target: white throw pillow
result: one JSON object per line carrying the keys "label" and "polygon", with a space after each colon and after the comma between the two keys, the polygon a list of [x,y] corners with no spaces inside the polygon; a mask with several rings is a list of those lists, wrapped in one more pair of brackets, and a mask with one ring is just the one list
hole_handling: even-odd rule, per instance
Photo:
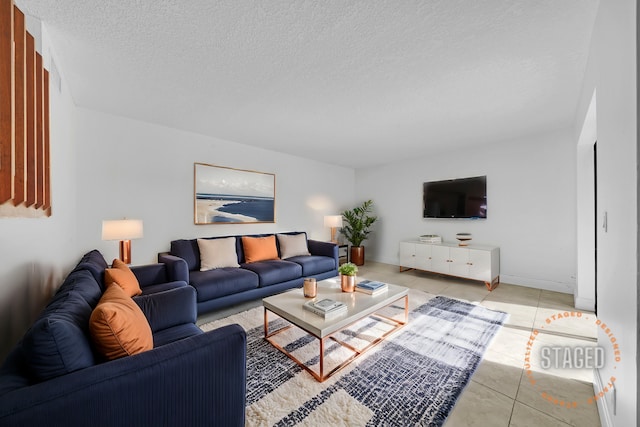
{"label": "white throw pillow", "polygon": [[293,235],[281,234],[277,235],[280,247],[281,259],[291,258],[295,256],[310,255],[307,244],[306,235],[303,233]]}
{"label": "white throw pillow", "polygon": [[205,271],[218,268],[231,267],[239,267],[236,250],[236,237],[227,237],[229,238],[209,239],[197,239],[200,255],[201,266],[200,271]]}

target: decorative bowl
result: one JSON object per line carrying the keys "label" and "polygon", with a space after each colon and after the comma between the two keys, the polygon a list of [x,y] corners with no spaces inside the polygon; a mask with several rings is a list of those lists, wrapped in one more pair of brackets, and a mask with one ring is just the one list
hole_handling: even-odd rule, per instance
{"label": "decorative bowl", "polygon": [[456,239],[460,241],[459,246],[467,246],[469,241],[472,239],[472,235],[469,233],[457,233],[456,235]]}

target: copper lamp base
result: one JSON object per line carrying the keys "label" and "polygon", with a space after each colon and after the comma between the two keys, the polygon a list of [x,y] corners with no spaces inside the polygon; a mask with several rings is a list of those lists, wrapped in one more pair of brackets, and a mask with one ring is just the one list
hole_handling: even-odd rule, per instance
{"label": "copper lamp base", "polygon": [[126,264],[131,264],[131,240],[121,240],[119,244],[119,250],[120,260]]}
{"label": "copper lamp base", "polygon": [[331,227],[331,240],[329,240],[333,243],[337,243],[336,235],[337,227]]}

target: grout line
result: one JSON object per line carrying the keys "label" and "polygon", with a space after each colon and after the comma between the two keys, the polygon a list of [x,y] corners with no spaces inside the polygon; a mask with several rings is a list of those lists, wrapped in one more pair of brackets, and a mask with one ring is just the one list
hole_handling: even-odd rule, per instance
{"label": "grout line", "polygon": [[513,414],[515,409],[515,405],[522,381],[522,378],[524,374],[524,369],[522,369],[521,372],[520,378],[518,382],[518,385],[515,396],[513,400],[513,404],[512,406],[511,413],[510,413],[507,425],[510,426],[513,418]]}
{"label": "grout line", "polygon": [[534,411],[542,414],[554,419],[555,420],[561,423],[563,423],[563,425],[571,426],[575,425],[573,423],[565,421],[551,414],[534,407],[524,402],[520,401],[516,399],[516,401],[522,405],[523,405]]}

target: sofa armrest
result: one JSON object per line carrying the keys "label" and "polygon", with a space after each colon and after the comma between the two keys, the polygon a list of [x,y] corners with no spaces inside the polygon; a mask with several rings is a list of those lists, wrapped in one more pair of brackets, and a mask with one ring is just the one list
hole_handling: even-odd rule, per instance
{"label": "sofa armrest", "polygon": [[40,383],[15,390],[4,395],[0,401],[0,426],[89,426],[93,427],[127,425],[244,426],[246,394],[246,333],[239,325],[229,325],[210,332],[197,335],[139,354],[100,364]]}
{"label": "sofa armrest", "polygon": [[308,239],[308,247],[311,254],[312,255],[326,256],[336,259],[336,267],[338,264],[338,245],[334,243],[314,240]]}
{"label": "sofa armrest", "polygon": [[141,309],[148,321],[153,332],[160,330],[187,323],[196,323],[197,317],[197,298],[195,289],[190,286],[184,286],[151,294],[135,296],[133,299]]}
{"label": "sofa armrest", "polygon": [[129,267],[136,277],[139,283],[141,288],[157,284],[164,283],[171,281],[168,276],[167,272],[167,268],[165,264],[160,263],[156,264],[152,264]]}
{"label": "sofa armrest", "polygon": [[159,253],[158,256],[158,261],[166,265],[167,274],[169,281],[184,281],[189,284],[189,271],[187,262],[183,259],[179,257],[165,253]]}

